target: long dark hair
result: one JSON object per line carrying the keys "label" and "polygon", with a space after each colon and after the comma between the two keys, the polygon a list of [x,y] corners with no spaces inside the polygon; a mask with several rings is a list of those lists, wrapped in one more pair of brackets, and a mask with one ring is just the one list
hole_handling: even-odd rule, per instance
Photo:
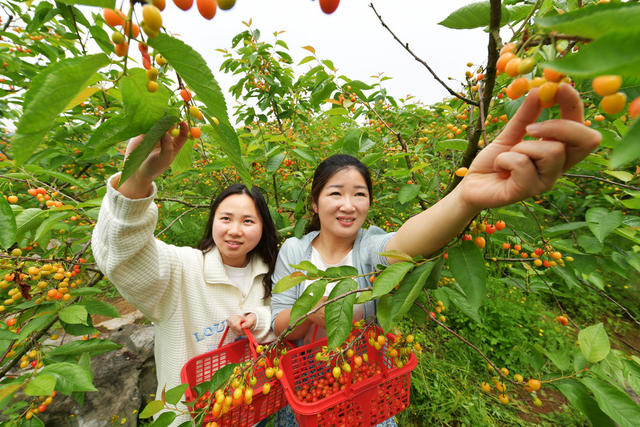
{"label": "long dark hair", "polygon": [[[311,190],[311,199],[312,203],[317,203],[320,193],[329,180],[338,172],[344,169],[352,167],[358,171],[362,176],[368,188],[369,198],[370,204],[372,201],[372,183],[370,173],[367,167],[361,161],[354,157],[346,154],[337,154],[327,158],[318,165],[314,173]],[[311,223],[309,227],[309,231],[320,230],[320,222],[318,214],[314,213]]]}
{"label": "long dark hair", "polygon": [[262,233],[261,238],[256,247],[249,252],[249,255],[258,254],[268,266],[268,272],[263,276],[264,298],[265,299],[271,296],[272,282],[271,278],[274,270],[277,257],[277,232],[266,202],[259,188],[254,185],[250,191],[244,184],[236,183],[222,190],[215,199],[211,203],[209,216],[204,233],[204,236],[195,247],[206,253],[215,247],[215,243],[213,238],[212,227],[216,211],[222,201],[231,195],[240,194],[246,194],[252,199],[261,218],[262,222]]}

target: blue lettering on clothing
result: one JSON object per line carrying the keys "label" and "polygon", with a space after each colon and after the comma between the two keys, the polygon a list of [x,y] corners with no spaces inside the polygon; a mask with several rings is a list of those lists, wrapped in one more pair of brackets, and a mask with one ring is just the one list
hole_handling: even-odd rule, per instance
{"label": "blue lettering on clothing", "polygon": [[217,334],[223,332],[227,326],[228,322],[226,319],[223,321],[206,327],[200,332],[194,332],[193,334],[197,342],[203,341],[207,337],[214,335],[214,330]]}

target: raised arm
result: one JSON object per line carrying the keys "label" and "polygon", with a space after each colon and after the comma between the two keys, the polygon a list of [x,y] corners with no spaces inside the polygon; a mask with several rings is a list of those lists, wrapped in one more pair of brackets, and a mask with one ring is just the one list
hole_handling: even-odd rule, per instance
{"label": "raised arm", "polygon": [[[557,179],[566,171],[584,158],[597,147],[601,139],[600,133],[583,125],[583,106],[578,92],[565,82],[558,87],[557,99],[562,118],[535,123],[541,111],[537,88],[531,91],[520,108],[496,139],[480,152],[471,164],[467,173],[458,186],[444,198],[428,209],[406,221],[387,245],[387,250],[395,249],[413,256],[419,255],[428,256],[444,246],[453,238],[483,209],[503,206],[528,198],[552,188]],[[522,140],[527,134],[537,140]]]}
{"label": "raised arm", "polygon": [[[168,245],[155,239],[154,232],[157,221],[157,209],[153,201],[153,179],[167,168],[186,139],[186,125],[177,138],[166,136],[145,161],[138,172],[117,189],[118,174],[109,180],[107,189],[92,236],[92,249],[99,268],[114,284],[125,298],[134,304],[147,316],[153,320],[158,320],[171,313],[175,306],[172,302],[177,291],[172,284],[180,282],[182,273],[181,253],[189,249]],[[135,138],[128,144],[127,153],[131,152],[140,142],[142,138]]]}

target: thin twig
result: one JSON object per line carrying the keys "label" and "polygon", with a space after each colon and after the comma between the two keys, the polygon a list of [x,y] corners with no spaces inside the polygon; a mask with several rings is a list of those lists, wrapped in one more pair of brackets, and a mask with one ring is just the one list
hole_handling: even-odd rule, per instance
{"label": "thin twig", "polygon": [[158,202],[168,201],[173,202],[179,203],[191,208],[198,209],[206,209],[210,208],[210,204],[193,204],[180,199],[168,197],[163,197],[165,198],[156,198],[155,201]]}
{"label": "thin twig", "polygon": [[544,236],[543,229],[541,224],[537,216],[533,210],[523,201],[521,201],[521,203],[529,212],[532,217],[533,217],[537,224],[540,232],[541,239],[544,245],[546,246],[548,242],[547,241]]}
{"label": "thin twig", "polygon": [[381,16],[374,7],[372,3],[368,4],[372,9],[384,28],[392,35],[397,42],[401,44],[406,51],[413,56],[413,58],[427,68],[436,81],[437,81],[453,96],[460,99],[466,103],[477,106],[479,105],[478,102],[464,97],[459,94],[449,87],[445,82],[440,79],[437,75],[425,61],[420,58],[410,49],[408,44],[401,41],[387,25],[383,20]]}
{"label": "thin twig", "polygon": [[599,293],[607,299],[613,303],[625,312],[630,319],[637,324],[640,325],[640,321],[639,321],[630,313],[628,309],[623,306],[605,292],[594,286],[584,281],[577,279],[579,283],[580,283]]}
{"label": "thin twig", "polygon": [[165,232],[173,226],[180,218],[196,209],[197,208],[192,208],[182,213],[173,220],[172,220],[170,224],[162,230],[155,235],[156,238]]}
{"label": "thin twig", "polygon": [[415,304],[426,313],[429,318],[437,324],[445,329],[445,330],[470,347],[474,350],[489,363],[496,372],[505,380],[510,382],[515,385],[522,385],[504,375],[491,359],[490,359],[478,348],[470,342],[460,335],[438,320],[435,316],[431,316],[430,312],[419,302],[415,301],[414,304]]}
{"label": "thin twig", "polygon": [[636,187],[631,185],[617,183],[617,182],[598,177],[589,175],[573,174],[563,174],[563,176],[573,178],[580,178],[591,179],[599,181],[620,187],[636,191],[640,191],[640,187]]}
{"label": "thin twig", "polygon": [[[44,327],[37,332],[31,339],[31,345],[23,345],[21,349],[16,353],[14,358],[5,365],[0,372],[0,378],[2,378],[16,365],[23,355],[27,353],[33,346],[59,319],[57,313],[52,320]],[[98,273],[86,287],[93,287],[102,279],[103,275],[102,273]],[[81,297],[77,297],[67,305],[68,307],[78,301]],[[12,345],[8,348],[11,349]]]}
{"label": "thin twig", "polygon": [[517,38],[526,26],[528,22],[531,18],[535,12],[540,6],[542,2],[542,0],[537,0],[536,2],[529,13],[524,19],[521,26],[515,33],[513,37],[513,39]]}
{"label": "thin twig", "polygon": [[6,23],[4,25],[2,29],[2,32],[5,32],[11,23],[14,18],[14,16],[13,15],[9,15],[9,16]]}
{"label": "thin twig", "polygon": [[541,279],[551,293],[557,305],[561,311],[568,319],[574,327],[578,330],[580,330],[579,326],[573,321],[557,298],[553,289],[542,275],[535,269],[533,269],[534,273]]}
{"label": "thin twig", "polygon": [[[496,74],[496,63],[498,59],[498,46],[501,15],[501,0],[490,0],[491,13],[490,18],[487,64],[485,71],[485,79],[486,85],[483,89],[482,98],[482,110],[478,117],[474,126],[468,137],[468,144],[464,154],[461,166],[468,167],[476,156],[478,149],[478,144],[484,123],[484,119],[487,115],[495,84]],[[462,178],[452,174],[452,178],[446,190],[446,194],[450,193],[460,183]]]}
{"label": "thin twig", "polygon": [[[413,167],[408,155],[408,147],[401,134],[399,131],[395,131],[387,121],[380,115],[376,109],[371,107],[368,102],[363,102],[363,104],[367,109],[375,114],[380,122],[393,134],[401,145],[404,153],[404,159],[411,176],[414,182],[417,182],[417,178],[415,174],[412,170]],[[422,199],[418,199],[419,203],[423,211],[428,207]]]}

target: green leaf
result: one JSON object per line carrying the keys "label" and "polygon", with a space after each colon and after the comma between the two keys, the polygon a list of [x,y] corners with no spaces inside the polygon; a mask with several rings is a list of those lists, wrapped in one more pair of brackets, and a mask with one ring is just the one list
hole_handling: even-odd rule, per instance
{"label": "green leaf", "polygon": [[631,172],[617,170],[609,171],[606,170],[602,172],[614,177],[623,182],[626,183],[634,179],[634,176]]}
{"label": "green leaf", "polygon": [[405,253],[397,250],[390,250],[378,254],[387,258],[395,259],[403,261],[412,261],[412,257]]}
{"label": "green leaf", "polygon": [[54,212],[50,214],[48,218],[41,222],[35,233],[34,240],[38,242],[41,247],[46,247],[49,240],[50,240],[50,236],[49,232],[54,226],[59,225],[60,219],[66,216],[70,216],[70,213],[65,211],[61,212]]}
{"label": "green leaf", "polygon": [[30,88],[25,95],[25,101],[19,123],[11,144],[15,159],[18,164],[26,162],[34,151],[42,141],[57,117],[77,94],[86,87],[87,80],[100,68],[109,63],[109,58],[103,54],[80,56],[63,60],[50,66],[34,78]]}
{"label": "green leaf", "polygon": [[548,357],[556,367],[562,371],[566,371],[570,368],[571,362],[568,354],[564,349],[553,351],[548,349],[538,344],[534,344],[534,348],[540,352]]}
{"label": "green leaf", "polygon": [[48,211],[37,208],[27,208],[15,217],[17,229],[16,234],[16,240],[20,241],[25,234],[30,231],[35,231],[42,221],[46,218],[49,213]]}
{"label": "green leaf", "polygon": [[481,306],[484,296],[486,288],[486,271],[481,251],[473,242],[468,241],[464,241],[461,245],[450,248],[448,252],[449,267],[454,276],[456,282],[462,290],[470,306],[476,310]]}
{"label": "green leaf", "polygon": [[[325,308],[325,323],[328,339],[327,344],[330,349],[340,346],[347,338],[352,328],[353,312],[353,308],[356,298],[356,294],[354,293],[329,304]],[[357,282],[353,279],[349,278],[338,282],[329,294],[328,299],[332,299],[358,288]]]}
{"label": "green leaf", "polygon": [[468,144],[468,141],[461,139],[450,139],[446,140],[437,141],[435,145],[436,150],[441,152],[443,151],[452,150],[461,151],[465,151]]}
{"label": "green leaf", "polygon": [[0,230],[3,230],[0,234],[0,248],[7,250],[16,240],[16,234],[17,230],[16,219],[8,202],[2,197],[0,197]]}
{"label": "green leaf", "polygon": [[120,80],[119,86],[122,96],[123,109],[122,113],[105,121],[92,133],[86,145],[86,150],[83,158],[89,158],[97,153],[99,154],[112,145],[146,132],[153,124],[166,115],[169,99],[171,92],[164,85],[160,85],[156,92],[150,93],[146,88],[147,77],[144,70],[139,68],[129,69],[128,74]]}
{"label": "green leaf", "polygon": [[584,235],[580,234],[577,239],[579,245],[588,253],[593,254],[597,254],[603,251],[603,244],[596,238],[589,235]]}
{"label": "green leaf", "polygon": [[307,313],[312,309],[313,309],[323,296],[328,282],[322,278],[310,284],[296,301],[291,309],[289,326],[293,325],[299,318]]}
{"label": "green leaf", "polygon": [[433,261],[422,264],[415,268],[404,277],[397,291],[393,295],[391,314],[392,312],[391,321],[398,319],[408,311],[425,286],[433,270],[437,263]]}
{"label": "green leaf", "polygon": [[143,419],[151,417],[164,408],[164,405],[162,401],[158,400],[155,400],[148,403],[143,410],[139,415],[139,418]]}
{"label": "green leaf", "polygon": [[373,292],[369,290],[367,291],[359,292],[356,300],[356,304],[361,304],[369,301],[373,299]]}
{"label": "green leaf", "polygon": [[297,270],[306,271],[308,276],[311,278],[318,277],[322,277],[325,273],[320,270],[311,262],[306,260],[296,264],[290,264],[291,267]]}
{"label": "green leaf", "polygon": [[413,184],[404,184],[400,187],[397,199],[400,204],[404,204],[408,202],[413,201],[418,195],[420,190],[420,186]]}
{"label": "green leaf", "polygon": [[581,330],[578,335],[578,340],[581,351],[587,361],[594,363],[598,362],[606,358],[610,350],[610,344],[609,339],[602,323],[598,323],[598,324],[590,326]]}
{"label": "green leaf", "polygon": [[336,86],[334,82],[328,79],[326,79],[313,89],[309,101],[314,108],[318,108],[320,104],[330,98],[331,94],[336,88]]}
{"label": "green leaf", "polygon": [[470,318],[479,324],[483,324],[479,315],[478,308],[470,303],[467,297],[456,290],[452,288],[445,287],[437,289],[447,295],[448,299],[454,303],[460,310]]}
{"label": "green leaf", "polygon": [[33,379],[26,384],[24,389],[24,393],[29,396],[34,396],[51,395],[55,387],[56,381],[56,377],[50,374],[46,374],[38,373]]}
{"label": "green leaf", "polygon": [[68,306],[58,312],[60,320],[66,323],[71,324],[80,324],[87,325],[87,319],[88,313],[85,307],[77,304]]}
{"label": "green leaf", "polygon": [[60,3],[71,5],[83,5],[99,7],[104,8],[111,8],[111,9],[115,8],[115,0],[56,0]]}
{"label": "green leaf", "polygon": [[536,24],[543,29],[560,33],[589,38],[597,38],[609,33],[635,27],[640,20],[640,6],[636,4],[601,4],[578,8],[567,13],[550,16],[546,16],[536,19]]}
{"label": "green leaf", "polygon": [[178,403],[184,394],[186,390],[189,386],[189,384],[181,384],[165,392],[165,399],[168,404],[174,405]]}
{"label": "green leaf", "polygon": [[341,278],[348,276],[355,276],[359,274],[356,268],[349,266],[344,266],[334,267],[330,267],[324,272],[323,277],[336,279]]}
{"label": "green leaf", "polygon": [[315,57],[310,55],[304,58],[300,61],[298,65],[302,65],[311,61],[315,59]]}
{"label": "green leaf", "polygon": [[6,341],[17,339],[18,337],[19,336],[15,333],[6,329],[0,329],[0,340],[8,340]]}
{"label": "green leaf", "polygon": [[18,384],[10,384],[6,386],[2,387],[0,387],[0,401],[1,401],[15,392],[22,387],[22,383]]}
{"label": "green leaf", "polygon": [[378,301],[376,307],[376,317],[380,325],[385,332],[389,332],[393,326],[393,296],[389,294],[382,296]]}
{"label": "green leaf", "polygon": [[586,415],[592,426],[615,427],[615,425],[611,420],[599,407],[597,403],[591,396],[587,388],[579,382],[570,378],[569,380],[562,380],[553,382],[553,384],[567,399],[570,403],[581,411],[585,415]]}
{"label": "green leaf", "polygon": [[285,291],[299,284],[307,279],[305,275],[299,272],[295,272],[290,275],[284,277],[279,280],[275,285],[272,291],[274,293],[280,293]]}
{"label": "green leaf", "polygon": [[170,425],[174,421],[177,416],[176,412],[170,411],[166,411],[168,412],[164,412],[149,426],[152,427],[166,427]]}
{"label": "green leaf", "polygon": [[286,156],[284,153],[280,152],[273,155],[268,158],[266,164],[267,174],[272,175],[277,171],[280,167]]}
{"label": "green leaf", "polygon": [[[171,170],[173,174],[178,174],[190,168],[192,164],[193,160],[193,155],[195,151],[194,144],[191,140],[187,140],[184,145],[180,150],[171,165]],[[207,134],[209,134],[209,128],[207,127],[204,129]]]}
{"label": "green leaf", "polygon": [[636,394],[640,394],[640,364],[632,360],[622,360],[622,361],[626,375],[626,380],[629,384]]}
{"label": "green leaf", "polygon": [[57,315],[54,313],[44,313],[39,315],[33,319],[25,326],[20,330],[18,339],[22,340],[28,336],[33,332],[41,329],[50,324]]}
{"label": "green leaf", "polygon": [[620,211],[610,211],[604,208],[591,208],[586,212],[585,217],[588,227],[600,242],[604,242],[607,235],[608,235],[621,225],[624,217]]}
{"label": "green leaf", "polygon": [[467,5],[454,11],[446,18],[437,24],[453,29],[469,29],[488,26],[490,21],[490,1],[484,1]]}
{"label": "green leaf", "polygon": [[236,363],[231,363],[233,364],[228,364],[218,370],[211,378],[209,387],[209,391],[213,392],[218,389],[230,378],[233,373],[235,368],[240,364]]}
{"label": "green leaf", "polygon": [[582,228],[587,226],[587,222],[581,221],[579,222],[573,222],[565,223],[550,227],[545,229],[544,233],[546,237],[553,237],[572,231]]}
{"label": "green leaf", "polygon": [[69,342],[55,348],[48,354],[51,356],[65,356],[80,355],[86,353],[93,357],[94,356],[121,348],[122,346],[110,340],[94,339],[84,341],[78,340]]}
{"label": "green leaf", "polygon": [[[242,160],[242,155],[237,135],[229,121],[225,99],[219,86],[207,64],[200,54],[183,42],[165,34],[161,34],[157,37],[148,39],[149,45],[164,56],[181,77],[188,87],[195,91],[196,97],[206,105],[207,109],[203,113],[211,125],[215,140],[221,147],[245,184],[250,184],[252,179]],[[211,115],[215,116],[219,122],[219,126],[213,121]]]}
{"label": "green leaf", "polygon": [[151,152],[156,144],[161,138],[171,127],[175,125],[178,119],[173,116],[164,116],[153,125],[148,131],[140,143],[129,155],[129,156],[125,162],[119,184],[122,185],[138,168]]}
{"label": "green leaf", "polygon": [[92,374],[87,370],[74,363],[62,362],[45,366],[40,372],[54,375],[57,381],[56,385],[56,389],[65,394],[69,394],[75,391],[98,391],[92,384]]}
{"label": "green leaf", "polygon": [[640,157],[640,144],[637,143],[640,138],[640,120],[636,120],[635,122],[624,136],[622,140],[613,150],[610,156],[611,168],[617,168],[623,165],[633,162]]}
{"label": "green leaf", "polygon": [[397,262],[399,263],[392,264],[383,270],[373,283],[373,299],[389,293],[396,285],[398,285],[408,272],[413,268],[414,264],[410,262]]}
{"label": "green leaf", "polygon": [[580,288],[581,286],[572,271],[566,268],[563,268],[558,266],[558,267],[551,269],[552,272],[566,283],[570,289],[573,288]]}
{"label": "green leaf", "polygon": [[360,140],[362,133],[360,129],[356,128],[351,128],[353,129],[349,129],[341,141],[342,153],[351,155],[356,157],[359,151],[360,144]]}
{"label": "green leaf", "polygon": [[[591,78],[599,75],[612,74],[623,75],[631,77],[640,75],[640,50],[636,48],[640,43],[640,29],[631,31],[621,31],[603,36],[586,45],[582,45],[578,53],[567,55],[550,63],[542,64],[543,67],[549,67],[576,78]],[[611,165],[616,168],[622,164],[618,161]]]}
{"label": "green leaf", "polygon": [[115,306],[107,302],[95,299],[83,299],[81,305],[85,307],[86,311],[91,314],[95,314],[102,315],[114,318],[120,317],[120,314]]}
{"label": "green leaf", "polygon": [[640,406],[633,401],[630,396],[619,389],[604,381],[595,378],[585,377],[580,380],[593,394],[600,408],[606,414],[621,427],[630,427],[637,426],[638,419],[640,419]]}
{"label": "green leaf", "polygon": [[294,236],[298,238],[303,238],[301,237],[305,234],[305,230],[308,223],[309,222],[307,218],[300,218],[300,219],[296,221],[294,229]]}

